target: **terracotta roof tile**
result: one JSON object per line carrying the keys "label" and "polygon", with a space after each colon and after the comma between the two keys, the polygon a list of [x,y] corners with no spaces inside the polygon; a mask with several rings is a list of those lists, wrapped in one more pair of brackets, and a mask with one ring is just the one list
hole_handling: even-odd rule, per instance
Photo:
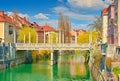
{"label": "terracotta roof tile", "polygon": [[108,8],[104,8],[102,11],[102,14],[107,14],[108,12]]}
{"label": "terracotta roof tile", "polygon": [[8,16],[4,14],[5,15],[0,15],[0,22],[4,22],[13,23],[13,20]]}
{"label": "terracotta roof tile", "polygon": [[55,29],[47,25],[45,26],[40,26],[41,28],[42,29],[46,31],[57,31]]}

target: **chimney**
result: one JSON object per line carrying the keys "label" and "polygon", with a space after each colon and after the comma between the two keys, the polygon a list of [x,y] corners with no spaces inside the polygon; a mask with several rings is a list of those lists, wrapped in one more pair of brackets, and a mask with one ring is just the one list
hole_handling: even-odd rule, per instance
{"label": "chimney", "polygon": [[36,26],[38,24],[35,22],[32,23]]}
{"label": "chimney", "polygon": [[2,11],[0,11],[0,16],[4,16],[4,12]]}
{"label": "chimney", "polygon": [[24,20],[28,22],[29,22],[29,19],[25,17],[24,16]]}

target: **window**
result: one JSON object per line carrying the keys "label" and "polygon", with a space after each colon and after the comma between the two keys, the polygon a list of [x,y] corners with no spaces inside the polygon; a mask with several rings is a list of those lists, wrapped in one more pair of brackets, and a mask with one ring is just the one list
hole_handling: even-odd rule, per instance
{"label": "window", "polygon": [[13,26],[11,25],[9,25],[9,34],[13,34]]}

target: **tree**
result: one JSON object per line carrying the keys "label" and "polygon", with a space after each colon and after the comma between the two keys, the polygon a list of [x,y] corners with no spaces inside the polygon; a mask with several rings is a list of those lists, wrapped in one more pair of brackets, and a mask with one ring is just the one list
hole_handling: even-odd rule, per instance
{"label": "tree", "polygon": [[[61,31],[61,34],[64,34],[64,42],[66,43],[70,43],[71,42],[70,37],[70,33],[69,33],[71,29],[71,24],[69,18],[70,17],[65,16],[61,13],[59,13],[58,27],[59,31]],[[63,35],[61,35],[61,39],[62,37],[63,39]],[[62,39],[61,40],[62,43]]]}
{"label": "tree", "polygon": [[35,43],[36,41],[36,30],[33,28],[29,26],[25,25],[19,30],[18,35],[18,41],[23,42],[25,41],[25,43],[29,43],[29,36],[30,38],[30,43]]}
{"label": "tree", "polygon": [[111,69],[111,63],[116,61],[114,60],[116,59],[113,59],[109,57],[107,57],[105,61],[106,67],[109,69]]}
{"label": "tree", "polygon": [[102,34],[102,18],[100,17],[95,17],[95,21],[94,19],[93,23],[92,23],[87,26],[91,28],[90,29],[97,31],[99,35],[99,38],[101,38]]}
{"label": "tree", "polygon": [[[93,34],[91,35],[92,37],[92,43],[96,43],[97,42],[98,34],[96,31],[89,30],[89,31],[84,32],[78,36],[77,41],[77,43],[89,43],[90,42],[89,38],[90,34]],[[93,33],[91,33],[91,32],[92,32]]]}
{"label": "tree", "polygon": [[[25,43],[30,43],[28,42],[32,43],[36,43],[36,30],[33,28],[27,25],[23,25],[19,31],[18,32],[18,39],[16,39],[20,42],[24,42],[25,40]],[[36,62],[36,55],[37,51],[33,50],[34,51],[31,51],[33,62]],[[30,40],[29,42],[29,38],[30,36]]]}

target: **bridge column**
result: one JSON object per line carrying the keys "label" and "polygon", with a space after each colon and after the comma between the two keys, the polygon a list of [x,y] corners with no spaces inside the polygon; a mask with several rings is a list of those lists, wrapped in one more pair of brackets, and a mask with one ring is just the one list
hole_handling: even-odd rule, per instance
{"label": "bridge column", "polygon": [[92,42],[92,31],[90,31],[89,40],[90,45]]}
{"label": "bridge column", "polygon": [[46,42],[46,38],[45,29],[44,32],[44,45]]}
{"label": "bridge column", "polygon": [[25,42],[26,37],[24,33],[24,44]]}
{"label": "bridge column", "polygon": [[61,31],[59,29],[59,45],[61,42]]}
{"label": "bridge column", "polygon": [[53,53],[53,49],[51,52],[50,64],[52,67],[54,63]]}
{"label": "bridge column", "polygon": [[64,43],[64,32],[62,32],[62,43]]}
{"label": "bridge column", "polygon": [[77,42],[77,31],[75,31],[75,45]]}
{"label": "bridge column", "polygon": [[36,43],[38,43],[38,33],[36,33]]}
{"label": "bridge column", "polygon": [[57,33],[56,36],[56,45],[59,41],[59,33]]}
{"label": "bridge column", "polygon": [[14,29],[14,43],[16,43],[16,33]]}
{"label": "bridge column", "polygon": [[59,50],[59,56],[61,56],[62,52],[63,51]]}

